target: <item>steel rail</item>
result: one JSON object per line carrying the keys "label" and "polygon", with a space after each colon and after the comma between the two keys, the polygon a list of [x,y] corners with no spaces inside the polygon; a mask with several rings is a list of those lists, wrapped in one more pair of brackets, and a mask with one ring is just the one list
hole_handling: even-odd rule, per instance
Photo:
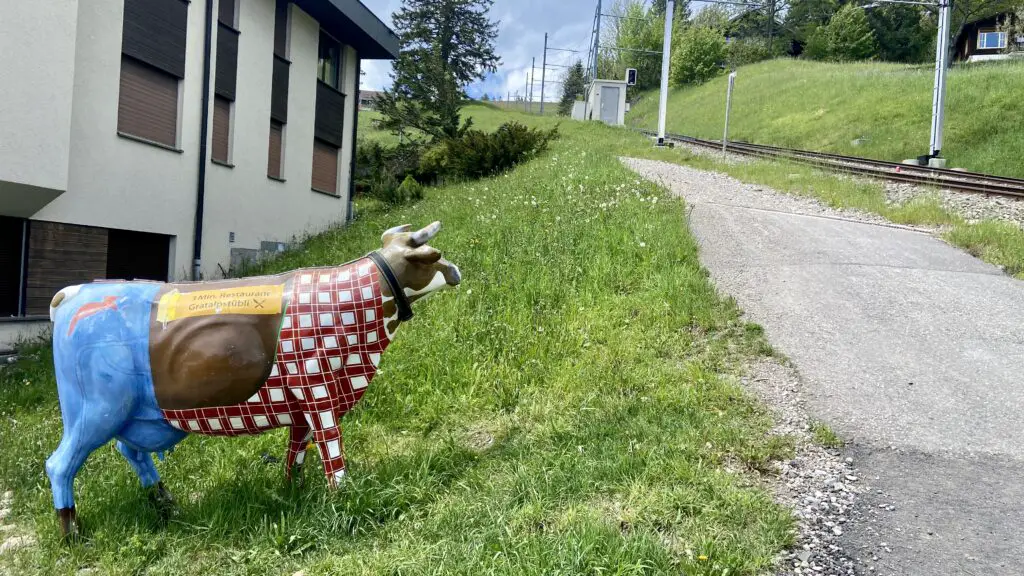
{"label": "steel rail", "polygon": [[[980,173],[891,162],[865,158],[733,141],[729,141],[728,150],[739,154],[767,158],[780,158],[812,165],[830,170],[893,181],[929,185],[960,191],[1024,198],[1024,180]],[[719,150],[723,147],[721,141],[713,141],[676,134],[666,133],[666,139]],[[645,135],[656,136],[652,130],[641,130]]]}

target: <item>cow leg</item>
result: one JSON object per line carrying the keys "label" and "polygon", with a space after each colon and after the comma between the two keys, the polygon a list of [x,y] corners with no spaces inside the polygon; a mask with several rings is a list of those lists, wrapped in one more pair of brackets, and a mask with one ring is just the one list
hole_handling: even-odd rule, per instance
{"label": "cow leg", "polygon": [[289,445],[286,460],[286,478],[290,481],[294,481],[301,486],[302,482],[302,471],[307,447],[313,436],[312,431],[304,418],[294,418],[294,422],[290,428],[290,432]]}
{"label": "cow leg", "polygon": [[131,448],[119,440],[116,445],[118,450],[129,463],[139,478],[143,488],[148,488],[149,497],[158,510],[162,517],[167,518],[173,509],[174,503],[173,498],[162,482],[152,458],[152,454]]}
{"label": "cow leg", "polygon": [[345,463],[341,431],[338,420],[338,416],[334,410],[330,410],[317,413],[306,414],[307,419],[314,427],[314,436],[320,455],[328,485],[332,488],[336,488],[345,476]]}
{"label": "cow leg", "polygon": [[94,421],[81,417],[65,424],[63,437],[58,447],[46,461],[45,468],[50,481],[54,504],[60,523],[62,537],[74,539],[80,536],[74,497],[74,481],[78,471],[92,452],[113,438],[119,423],[115,424]]}
{"label": "cow leg", "polygon": [[78,354],[73,364],[55,344],[55,362],[58,392],[63,424],[63,435],[59,446],[46,461],[45,469],[50,480],[54,503],[64,538],[77,537],[79,529],[74,498],[74,482],[76,474],[91,453],[114,438],[130,419],[131,414],[135,407],[135,392],[139,389],[137,376],[129,372],[132,367],[132,351],[129,347],[116,345],[94,347]]}

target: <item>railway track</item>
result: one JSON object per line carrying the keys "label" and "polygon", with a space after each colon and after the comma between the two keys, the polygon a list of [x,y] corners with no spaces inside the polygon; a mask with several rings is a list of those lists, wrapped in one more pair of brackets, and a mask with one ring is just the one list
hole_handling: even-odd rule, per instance
{"label": "railway track", "polygon": [[[784,159],[816,166],[827,170],[894,181],[933,186],[953,190],[1019,198],[1024,198],[1024,180],[958,170],[934,168],[856,157],[732,141],[730,141],[726,149],[732,153],[763,158]],[[666,133],[666,140],[721,150],[721,141],[706,140],[682,135]],[[641,130],[645,135],[657,137],[656,133],[649,130]]]}

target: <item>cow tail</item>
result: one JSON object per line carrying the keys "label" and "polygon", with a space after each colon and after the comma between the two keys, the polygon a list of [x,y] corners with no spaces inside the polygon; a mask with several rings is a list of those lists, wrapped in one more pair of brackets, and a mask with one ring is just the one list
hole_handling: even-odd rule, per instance
{"label": "cow tail", "polygon": [[81,287],[82,286],[75,286],[67,287],[57,292],[51,300],[49,307],[49,316],[51,323],[55,321],[55,314],[58,307],[64,302],[75,296]]}

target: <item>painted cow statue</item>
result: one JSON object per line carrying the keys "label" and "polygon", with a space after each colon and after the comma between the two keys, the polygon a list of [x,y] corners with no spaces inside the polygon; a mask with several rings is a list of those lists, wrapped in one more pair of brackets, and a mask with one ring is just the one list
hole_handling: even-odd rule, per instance
{"label": "painted cow statue", "polygon": [[169,450],[189,433],[212,435],[257,434],[276,427],[291,428],[285,468],[289,477],[301,467],[310,441],[317,446],[329,484],[333,487],[345,474],[340,418],[362,397],[400,323],[412,318],[411,303],[439,289],[460,284],[460,271],[426,243],[441,229],[439,221],[415,232],[407,225],[387,230],[382,237],[383,248],[341,266],[301,269],[277,275],[231,280],[174,284],[142,281],[101,281],[63,289],[52,299],[53,351],[63,425],[63,439],[45,463],[63,536],[75,536],[78,529],[73,491],[74,477],[90,453],[113,440],[158,505],[172,502],[151,457]]}

